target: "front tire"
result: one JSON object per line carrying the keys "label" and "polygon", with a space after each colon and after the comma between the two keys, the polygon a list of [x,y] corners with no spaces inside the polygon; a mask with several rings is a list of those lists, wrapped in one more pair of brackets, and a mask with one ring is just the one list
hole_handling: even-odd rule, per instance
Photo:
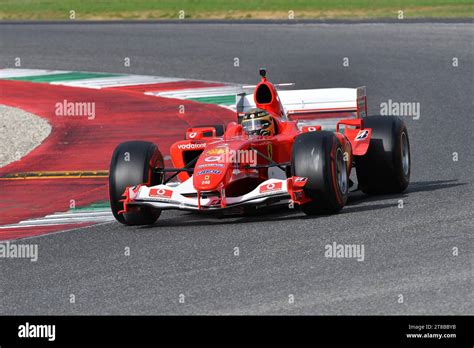
{"label": "front tire", "polygon": [[347,202],[348,192],[348,182],[347,167],[344,158],[344,151],[341,143],[333,132],[325,131],[303,133],[296,138],[292,148],[291,172],[293,176],[307,177],[308,180],[304,188],[305,196],[312,199],[311,201],[302,205],[301,208],[307,215],[324,214],[331,214],[339,212]]}
{"label": "front tire", "polygon": [[122,214],[117,213],[123,209],[123,202],[119,202],[125,197],[122,196],[126,188],[140,184],[145,184],[149,186],[161,184],[163,180],[163,175],[153,173],[153,168],[163,168],[164,164],[162,156],[156,145],[152,143],[143,141],[130,141],[119,144],[114,151],[110,165],[109,174],[109,193],[111,209],[116,220],[123,224],[130,225],[149,225],[155,223],[161,213],[160,210],[144,207],[139,207],[136,211]]}
{"label": "front tire", "polygon": [[401,193],[406,189],[409,183],[411,166],[410,149],[408,134],[405,124],[399,117],[391,116],[371,116],[364,119],[364,127],[373,129],[369,147],[367,153],[363,156],[356,156],[355,158],[357,175],[359,187],[364,193],[373,194]]}

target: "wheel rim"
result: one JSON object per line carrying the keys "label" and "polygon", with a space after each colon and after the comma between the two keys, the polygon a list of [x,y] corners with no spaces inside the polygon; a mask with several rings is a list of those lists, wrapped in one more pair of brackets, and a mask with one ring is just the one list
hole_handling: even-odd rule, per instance
{"label": "wheel rim", "polygon": [[405,132],[403,132],[401,136],[401,142],[402,152],[401,150],[402,158],[402,167],[404,176],[408,176],[410,169],[410,157],[408,141],[407,137]]}
{"label": "wheel rim", "polygon": [[347,187],[347,170],[342,150],[340,148],[337,150],[336,157],[336,176],[337,182],[339,189],[342,194],[345,194]]}

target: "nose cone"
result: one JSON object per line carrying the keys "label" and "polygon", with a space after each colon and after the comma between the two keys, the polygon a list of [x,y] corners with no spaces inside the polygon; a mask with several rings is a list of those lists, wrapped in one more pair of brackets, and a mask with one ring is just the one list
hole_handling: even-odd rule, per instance
{"label": "nose cone", "polygon": [[201,155],[195,166],[193,181],[194,188],[199,191],[210,191],[218,189],[221,183],[225,181],[228,170],[227,170],[230,164],[226,162],[226,154],[228,150],[227,147],[222,146],[209,148],[201,154]]}

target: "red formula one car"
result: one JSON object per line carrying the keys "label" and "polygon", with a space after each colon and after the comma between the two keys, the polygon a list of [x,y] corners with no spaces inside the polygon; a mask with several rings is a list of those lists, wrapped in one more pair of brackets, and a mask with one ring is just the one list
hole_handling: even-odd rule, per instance
{"label": "red formula one car", "polygon": [[267,81],[265,69],[260,69],[261,81],[249,95],[244,91],[236,96],[237,121],[226,125],[193,127],[187,130],[185,140],[174,143],[169,150],[173,168],[165,168],[162,155],[156,144],[142,141],[131,141],[120,144],[115,150],[110,164],[109,185],[111,209],[119,222],[129,225],[153,224],[164,209],[176,209],[200,211],[226,211],[251,207],[255,209],[277,204],[287,204],[291,208],[299,206],[306,214],[326,214],[339,212],[346,203],[352,181],[348,178],[354,166],[357,173],[358,188],[369,194],[392,193],[402,192],[408,186],[410,174],[410,153],[407,129],[400,118],[388,116],[367,116],[365,87],[277,91],[280,87]]}

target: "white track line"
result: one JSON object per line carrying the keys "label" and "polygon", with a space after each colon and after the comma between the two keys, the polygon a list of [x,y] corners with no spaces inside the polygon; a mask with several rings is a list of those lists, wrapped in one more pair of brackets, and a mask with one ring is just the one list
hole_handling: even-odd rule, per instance
{"label": "white track line", "polygon": [[68,81],[59,81],[51,82],[51,84],[56,85],[61,85],[73,87],[78,87],[95,89],[99,89],[113,87],[131,86],[138,85],[142,85],[159,83],[176,82],[182,81],[185,79],[175,78],[171,78],[154,76],[132,75],[125,75],[121,76],[116,76],[100,78],[101,77],[96,78],[84,79]]}
{"label": "white track line", "polygon": [[88,212],[74,213],[57,213],[45,216],[44,219],[50,219],[65,218],[69,217],[73,218],[84,217],[96,217],[109,216],[112,214],[110,208],[108,211],[100,212],[95,212],[86,213]]}
{"label": "white track line", "polygon": [[0,226],[0,229],[20,228],[33,227],[47,226],[56,225],[64,225],[75,224],[85,222],[107,222],[114,221],[115,219],[112,213],[110,210],[96,211],[68,212],[64,213],[57,213],[45,216],[46,217],[24,220],[14,224]]}
{"label": "white track line", "polygon": [[0,79],[3,79],[19,77],[30,77],[44,75],[52,75],[66,73],[70,73],[71,71],[49,70],[27,69],[0,69]]}
{"label": "white track line", "polygon": [[181,99],[185,99],[204,97],[211,97],[222,96],[241,93],[243,91],[241,87],[229,86],[223,86],[219,87],[215,87],[209,88],[210,87],[197,88],[181,90],[172,91],[156,92],[148,92],[144,94],[162,97]]}

